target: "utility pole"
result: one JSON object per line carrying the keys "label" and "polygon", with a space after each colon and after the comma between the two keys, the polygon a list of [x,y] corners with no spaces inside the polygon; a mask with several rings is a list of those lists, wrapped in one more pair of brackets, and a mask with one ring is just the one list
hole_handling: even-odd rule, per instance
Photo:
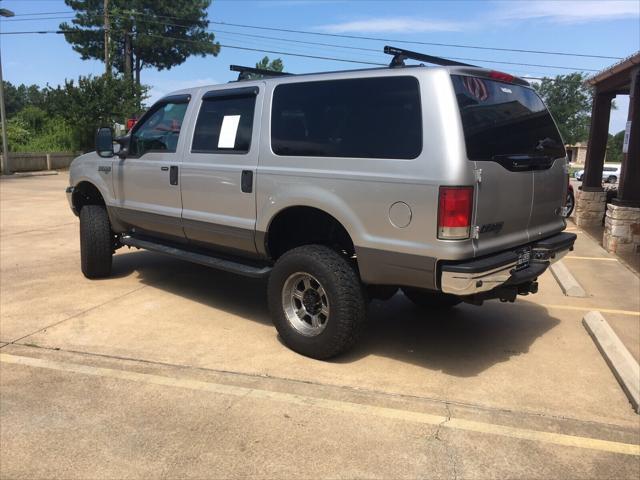
{"label": "utility pole", "polygon": [[[2,160],[0,167],[2,174],[6,175],[10,174],[7,132],[7,126],[4,96],[4,87],[2,74],[1,55],[0,53],[0,117],[2,132],[3,153]],[[0,16],[5,17],[13,17],[15,12],[2,8],[0,11]]]}
{"label": "utility pole", "polygon": [[103,7],[104,29],[104,46],[105,50],[104,52],[105,72],[108,77],[111,73],[110,56],[110,30],[109,5],[109,0],[104,0]]}

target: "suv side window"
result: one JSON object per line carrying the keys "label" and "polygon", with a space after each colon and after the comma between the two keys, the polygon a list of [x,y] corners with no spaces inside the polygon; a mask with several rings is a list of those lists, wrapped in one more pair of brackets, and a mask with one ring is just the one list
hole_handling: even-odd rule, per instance
{"label": "suv side window", "polygon": [[148,113],[136,127],[132,133],[129,145],[129,151],[132,156],[140,157],[148,152],[167,152],[172,153],[176,151],[178,141],[181,128],[188,104],[187,102],[182,101],[178,102],[161,102],[153,106]]}
{"label": "suv side window", "polygon": [[255,93],[250,93],[230,96],[216,95],[210,97],[204,96],[195,126],[192,147],[192,153],[246,153],[250,149],[256,97]]}
{"label": "suv side window", "polygon": [[395,76],[313,82],[290,83],[278,85],[274,91],[271,122],[271,137],[272,149],[275,154],[285,156],[304,156],[409,159],[415,158],[422,152],[422,120],[418,79],[410,76]]}

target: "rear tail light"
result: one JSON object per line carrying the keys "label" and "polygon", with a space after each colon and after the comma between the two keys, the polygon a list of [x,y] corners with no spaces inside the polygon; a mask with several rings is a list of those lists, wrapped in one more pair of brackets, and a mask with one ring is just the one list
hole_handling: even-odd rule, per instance
{"label": "rear tail light", "polygon": [[515,78],[515,77],[509,74],[503,72],[497,71],[491,71],[489,74],[490,78],[501,81],[511,83]]}
{"label": "rear tail light", "polygon": [[473,200],[473,187],[440,187],[439,194],[438,227],[438,239],[465,239],[469,238],[470,234]]}

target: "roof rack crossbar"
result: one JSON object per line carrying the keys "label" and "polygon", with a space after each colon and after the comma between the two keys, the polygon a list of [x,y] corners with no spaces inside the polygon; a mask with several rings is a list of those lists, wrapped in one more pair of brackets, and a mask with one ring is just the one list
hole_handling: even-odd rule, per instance
{"label": "roof rack crossbar", "polygon": [[280,72],[276,71],[243,66],[235,65],[230,65],[230,70],[232,71],[239,72],[237,81],[249,79],[249,74],[260,75],[266,77],[288,76],[293,74],[286,72]]}
{"label": "roof rack crossbar", "polygon": [[460,66],[475,67],[475,65],[468,64],[451,60],[444,58],[420,53],[389,46],[384,46],[384,53],[386,54],[393,55],[393,59],[390,63],[389,67],[399,67],[405,65],[404,60],[407,59],[411,59],[426,62],[432,64],[444,66]]}

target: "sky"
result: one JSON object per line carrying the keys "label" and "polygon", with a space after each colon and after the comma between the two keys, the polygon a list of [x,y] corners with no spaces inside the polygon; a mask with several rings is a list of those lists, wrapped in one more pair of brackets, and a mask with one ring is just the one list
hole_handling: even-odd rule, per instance
{"label": "sky", "polygon": [[[253,65],[266,54],[273,58],[281,57],[287,71],[298,73],[368,67],[364,64],[297,57],[290,54],[322,56],[363,62],[386,63],[391,59],[381,52],[385,44],[448,58],[459,58],[466,62],[529,77],[553,76],[578,71],[593,74],[640,50],[640,0],[557,0],[517,0],[505,1],[457,0],[441,1],[419,0],[214,0],[208,11],[209,20],[226,24],[211,24],[210,28],[223,46],[218,57],[191,57],[183,64],[169,70],[157,71],[149,68],[142,72],[142,82],[150,86],[151,102],[172,91],[192,86],[225,83],[237,77],[228,68],[230,64]],[[30,34],[26,35],[0,35],[0,47],[4,79],[17,84],[57,85],[80,75],[100,75],[104,69],[102,62],[95,60],[83,61],[60,34]],[[60,23],[71,18],[71,9],[61,0],[0,0],[0,7],[12,10],[17,17],[0,20],[0,33],[20,31],[55,30]],[[616,100],[617,108],[611,115],[610,132],[615,133],[625,128],[629,97],[620,95]],[[253,28],[248,26],[297,30],[311,33],[295,33]],[[549,54],[505,51],[500,49],[532,50],[557,53]],[[260,50],[248,51],[230,48],[234,46]],[[299,42],[325,43],[332,46],[322,46]],[[450,45],[463,45],[483,48],[463,48]],[[263,53],[264,49],[287,54]],[[319,34],[346,35],[350,38],[323,35]],[[594,58],[580,55],[601,56],[614,58]],[[449,45],[427,45],[412,42]]]}

